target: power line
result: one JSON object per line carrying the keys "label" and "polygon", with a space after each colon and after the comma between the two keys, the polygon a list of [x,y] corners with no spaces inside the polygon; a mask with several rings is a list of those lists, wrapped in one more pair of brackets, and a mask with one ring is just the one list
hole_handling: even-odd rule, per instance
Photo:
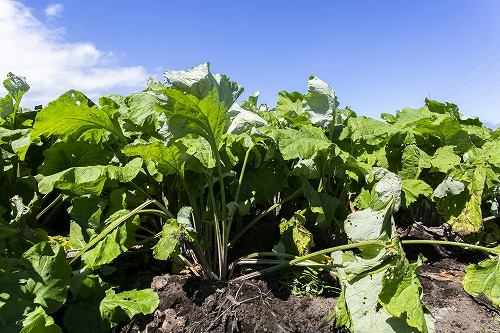
{"label": "power line", "polygon": [[457,104],[464,104],[469,102],[483,95],[497,87],[500,86],[500,84],[498,84],[494,86],[479,94],[475,95],[475,96],[468,99]]}
{"label": "power line", "polygon": [[[493,54],[496,50],[500,48],[500,42],[492,51],[477,63],[477,64],[467,71],[462,75],[455,81],[444,90],[440,93],[443,93],[450,89],[450,88],[456,84],[463,78],[468,74],[474,70],[476,68],[484,61]],[[455,91],[455,92],[461,89],[460,87],[459,89]],[[453,93],[449,95],[449,96],[453,95]]]}
{"label": "power line", "polygon": [[[445,100],[449,98],[450,96],[454,95],[454,94],[462,89],[468,84],[474,80],[485,72],[489,69],[494,65],[499,62],[500,62],[500,58],[499,58],[484,70],[477,75],[475,77],[468,81],[459,88],[450,94],[446,97],[444,98]],[[500,43],[499,46],[500,48]]]}

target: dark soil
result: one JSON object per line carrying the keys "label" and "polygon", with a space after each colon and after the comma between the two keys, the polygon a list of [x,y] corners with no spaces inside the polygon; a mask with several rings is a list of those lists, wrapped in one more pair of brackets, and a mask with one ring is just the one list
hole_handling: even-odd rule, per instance
{"label": "dark soil", "polygon": [[451,258],[446,258],[436,262],[424,264],[420,270],[420,278],[424,292],[423,301],[429,308],[435,319],[436,332],[487,332],[496,333],[500,332],[500,313],[498,309],[493,308],[491,304],[485,299],[475,299],[465,292],[461,284],[467,265]]}
{"label": "dark soil", "polygon": [[[335,308],[336,297],[312,297],[291,295],[284,284],[274,277],[261,280],[223,283],[203,280],[199,278],[170,275],[153,277],[150,287],[160,295],[160,305],[153,315],[140,317],[116,330],[122,333],[133,332],[189,333],[194,332],[250,332],[307,333],[336,332],[333,323],[325,324],[324,318]],[[425,263],[420,270],[420,278],[424,292],[423,301],[430,309],[436,319],[436,332],[500,332],[500,314],[486,301],[472,298],[463,290],[461,283],[467,264],[451,258],[443,258],[437,261]]]}

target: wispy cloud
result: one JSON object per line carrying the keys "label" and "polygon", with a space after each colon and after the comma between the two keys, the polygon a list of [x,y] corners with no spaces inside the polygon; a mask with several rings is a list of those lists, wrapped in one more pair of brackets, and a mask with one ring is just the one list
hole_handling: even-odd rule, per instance
{"label": "wispy cloud", "polygon": [[[102,94],[128,88],[140,89],[144,87],[149,76],[145,68],[138,66],[128,67],[120,66],[115,55],[111,52],[99,50],[90,42],[71,43],[66,41],[64,37],[64,28],[54,29],[50,28],[34,16],[28,7],[17,1],[5,0],[0,0],[0,40],[2,44],[2,54],[0,64],[0,77],[5,77],[8,72],[25,77],[32,88],[23,99],[23,105],[30,107],[39,104],[45,105],[69,89],[79,89],[91,98],[96,98]],[[55,4],[50,6],[44,11],[48,15],[58,15],[62,9]]]}
{"label": "wispy cloud", "polygon": [[54,3],[49,5],[45,8],[45,15],[47,15],[49,17],[59,17],[61,14],[64,8],[64,7],[62,4],[58,3]]}

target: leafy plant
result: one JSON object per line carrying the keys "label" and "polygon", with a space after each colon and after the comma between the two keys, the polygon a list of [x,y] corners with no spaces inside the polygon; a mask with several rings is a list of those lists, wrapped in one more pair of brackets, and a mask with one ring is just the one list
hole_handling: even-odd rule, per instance
{"label": "leafy plant", "polygon": [[[20,107],[21,97],[30,89],[24,79],[9,73],[4,83],[8,93],[0,102],[0,330],[10,331],[60,332],[63,327],[72,332],[89,331],[106,332],[126,318],[154,312],[160,300],[151,290],[129,290],[112,282],[126,256],[134,256],[144,267],[148,261],[164,260],[205,278],[225,280],[233,276],[237,264],[271,264],[275,265],[237,278],[243,279],[293,266],[303,267],[305,284],[316,288],[319,269],[336,277],[342,289],[336,310],[327,319],[358,333],[369,330],[433,332],[433,318],[421,301],[421,286],[416,273],[424,257],[410,264],[402,248],[419,242],[460,246],[479,250],[491,256],[467,269],[464,287],[473,297],[483,295],[498,307],[498,242],[500,229],[497,223],[500,167],[498,133],[481,125],[480,120],[463,117],[455,105],[426,100],[424,108],[399,110],[396,115],[382,114],[383,121],[357,116],[350,108],[340,109],[334,91],[317,77],[309,77],[307,94],[281,91],[274,109],[258,103],[258,93],[237,104],[243,88],[224,75],[212,74],[208,62],[184,71],[166,71],[164,83],[151,79],[144,91],[125,96],[115,95],[102,96],[96,104],[77,90],[70,90],[48,105],[33,111]],[[399,240],[395,229],[415,223],[447,229],[454,240]],[[273,244],[258,245],[264,223],[272,233]],[[248,244],[263,251],[236,259]]]}

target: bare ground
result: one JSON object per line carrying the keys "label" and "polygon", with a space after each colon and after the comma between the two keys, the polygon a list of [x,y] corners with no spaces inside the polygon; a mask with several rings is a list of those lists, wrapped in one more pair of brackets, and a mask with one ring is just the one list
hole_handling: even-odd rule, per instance
{"label": "bare ground", "polygon": [[[333,323],[325,324],[324,318],[335,308],[336,297],[321,297],[293,296],[276,277],[268,279],[226,283],[207,281],[197,278],[174,275],[161,275],[153,278],[151,288],[159,294],[161,303],[153,315],[141,317],[119,328],[115,332],[159,332],[163,333],[242,332],[314,333],[335,332]],[[467,265],[452,258],[441,258],[440,260],[426,263],[421,267],[420,276],[424,292],[423,301],[430,309],[436,319],[436,332],[492,332],[500,332],[500,314],[487,301],[474,299],[463,290],[461,283]]]}

